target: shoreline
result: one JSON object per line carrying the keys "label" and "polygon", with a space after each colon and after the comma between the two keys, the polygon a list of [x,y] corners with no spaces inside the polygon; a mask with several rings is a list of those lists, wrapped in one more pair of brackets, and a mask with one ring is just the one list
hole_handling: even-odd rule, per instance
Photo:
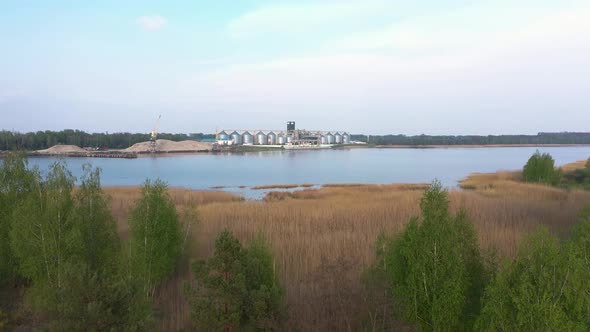
{"label": "shoreline", "polygon": [[[311,190],[320,190],[334,188],[361,188],[390,186],[402,188],[410,188],[414,191],[416,187],[424,187],[429,185],[426,183],[393,182],[395,183],[336,183],[314,184],[307,183],[301,184],[273,184],[246,186],[245,185],[235,186],[213,186],[206,188],[196,189],[179,186],[173,186],[168,188],[175,190],[193,192],[220,192],[234,195],[237,197],[244,197],[238,193],[227,189],[232,188],[237,188],[257,192],[266,193],[265,195],[272,192],[285,192]],[[463,185],[471,179],[477,177],[499,176],[505,179],[515,179],[518,177],[520,170],[496,170],[498,171],[488,173],[472,172],[457,182],[456,188],[462,190],[469,190],[469,186],[463,187]],[[576,169],[584,168],[587,161],[583,159],[556,167],[565,171],[570,172]],[[135,185],[115,185],[102,187],[108,190],[135,190],[141,188],[141,184]]]}
{"label": "shoreline", "polygon": [[467,148],[465,149],[474,148],[513,148],[524,147],[586,147],[590,146],[590,144],[490,144],[488,145],[380,145],[368,146],[368,148],[389,149],[427,149],[446,148],[444,149],[453,148]]}

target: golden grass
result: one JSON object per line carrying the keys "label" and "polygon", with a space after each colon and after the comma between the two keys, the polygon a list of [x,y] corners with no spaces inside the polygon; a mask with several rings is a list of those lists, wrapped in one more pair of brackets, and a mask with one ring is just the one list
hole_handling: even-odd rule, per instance
{"label": "golden grass", "polygon": [[296,184],[279,184],[277,185],[267,185],[255,186],[250,189],[256,190],[271,189],[291,189],[300,187],[300,185]]}
{"label": "golden grass", "polygon": [[[126,240],[128,233],[128,225],[127,221],[129,214],[135,203],[141,197],[141,188],[136,186],[115,186],[103,188],[104,192],[110,197],[112,214],[118,221],[118,231],[122,238]],[[192,205],[196,206],[200,206],[214,202],[224,202],[239,201],[244,200],[240,197],[226,192],[218,191],[196,191],[180,188],[169,188],[169,194],[180,212]]]}
{"label": "golden grass", "polygon": [[255,186],[250,189],[256,190],[273,189],[286,189],[303,188],[307,188],[312,187],[315,185],[306,183],[304,184],[288,184],[268,185]]}
{"label": "golden grass", "polygon": [[[309,331],[361,330],[360,318],[364,311],[360,280],[361,272],[374,261],[373,244],[378,234],[383,231],[393,234],[400,232],[411,217],[419,215],[419,201],[426,186],[409,184],[383,185],[362,185],[358,184],[297,191],[290,193],[269,193],[282,199],[278,200],[238,202],[234,196],[216,192],[194,193],[185,190],[173,189],[171,194],[180,211],[186,208],[193,194],[200,198],[199,206],[200,222],[191,235],[189,254],[192,259],[209,257],[213,252],[215,239],[222,230],[229,229],[242,241],[247,242],[260,232],[268,239],[273,249],[280,278],[284,287],[289,318],[287,324],[290,329]],[[520,239],[543,224],[559,236],[566,236],[572,225],[576,223],[578,210],[590,202],[590,192],[561,190],[541,185],[534,185],[517,182],[518,174],[502,172],[493,175],[476,174],[463,181],[463,186],[475,188],[467,191],[454,190],[449,193],[452,211],[465,208],[476,228],[483,250],[495,248],[501,256],[514,257]],[[190,280],[190,274],[185,264],[170,281],[160,289],[156,299],[160,313],[158,317],[160,330],[190,329],[190,319],[186,302],[181,291],[182,280]],[[122,225],[126,225],[125,217],[130,203],[138,197],[139,191],[108,188],[107,192],[113,197],[113,210]],[[124,231],[126,226],[120,226],[120,231]]]}
{"label": "golden grass", "polygon": [[577,169],[582,169],[586,167],[587,160],[582,160],[575,162],[561,166],[560,168],[565,172],[571,172]]}

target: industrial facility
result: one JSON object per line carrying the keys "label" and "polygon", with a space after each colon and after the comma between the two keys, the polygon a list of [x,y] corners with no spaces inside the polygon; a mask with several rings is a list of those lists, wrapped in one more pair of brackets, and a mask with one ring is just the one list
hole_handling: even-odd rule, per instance
{"label": "industrial facility", "polygon": [[216,143],[221,146],[234,145],[275,146],[287,148],[329,148],[335,145],[346,144],[351,144],[350,134],[344,131],[318,131],[300,130],[295,128],[295,122],[289,121],[285,130],[223,130],[216,133]]}

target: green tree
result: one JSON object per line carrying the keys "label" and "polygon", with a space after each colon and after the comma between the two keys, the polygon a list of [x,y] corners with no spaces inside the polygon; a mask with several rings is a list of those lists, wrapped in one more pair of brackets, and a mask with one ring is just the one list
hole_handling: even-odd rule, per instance
{"label": "green tree", "polygon": [[72,211],[73,203],[71,193],[75,180],[63,161],[58,161],[51,166],[45,182],[35,182],[35,189],[32,194],[28,195],[22,203],[17,206],[13,214],[13,224],[11,230],[11,247],[19,261],[19,266],[21,274],[36,283],[46,283],[60,289],[63,279],[61,268],[68,257],[79,248],[72,248],[72,225],[69,215]]}
{"label": "green tree", "polygon": [[142,188],[142,196],[137,203],[131,214],[130,220],[131,234],[130,244],[131,274],[142,283],[145,296],[151,296],[156,285],[171,273],[175,268],[181,254],[181,234],[175,207],[167,191],[167,186],[162,180],[151,181],[147,179]]}
{"label": "green tree", "polygon": [[79,248],[79,252],[73,252],[65,272],[65,284],[61,293],[61,300],[63,304],[59,329],[104,331],[131,330],[143,330],[149,326],[149,307],[147,302],[139,296],[140,292],[136,284],[131,284],[123,274],[120,262],[120,240],[117,235],[115,221],[110,212],[107,198],[100,186],[100,169],[86,164],[83,168],[84,174],[81,180],[81,184],[74,196],[74,209],[69,216],[73,229],[74,248]]}
{"label": "green tree", "polygon": [[474,229],[463,210],[453,217],[449,211],[448,194],[436,180],[425,193],[420,202],[422,219],[415,218],[410,221],[403,233],[392,241],[387,247],[383,264],[388,265],[387,269],[394,296],[400,301],[404,317],[409,321],[418,324],[422,330],[433,331],[446,331],[469,330],[479,313],[479,299],[483,288],[485,272]]}
{"label": "green tree", "polygon": [[101,170],[98,168],[93,169],[88,163],[83,168],[84,173],[81,179],[81,184],[74,197],[74,209],[70,215],[71,221],[75,228],[80,243],[77,245],[83,250],[79,253],[82,262],[86,264],[88,269],[94,272],[105,272],[109,273],[115,269],[117,264],[120,247],[120,242],[116,230],[116,223],[108,207],[108,200],[101,188],[100,179]]}
{"label": "green tree", "polygon": [[280,326],[282,310],[282,292],[275,269],[275,265],[270,246],[260,234],[257,238],[251,241],[246,251],[244,259],[246,282],[246,288],[248,295],[244,300],[245,313],[247,318],[246,326],[251,329],[262,330],[277,330]]}
{"label": "green tree", "polygon": [[100,170],[85,166],[80,188],[72,195],[75,180],[62,160],[52,165],[45,181],[33,173],[31,182],[33,190],[17,204],[12,215],[12,225],[10,233],[10,245],[17,259],[20,273],[31,281],[31,287],[27,290],[26,299],[33,309],[43,317],[43,328],[51,330],[79,330],[102,331],[145,330],[149,323],[149,308],[141,296],[140,288],[129,282],[118,264],[120,255],[119,240],[116,234],[114,220],[109,212],[106,198],[100,187]]}
{"label": "green tree", "polygon": [[16,206],[25,199],[31,192],[35,190],[35,186],[40,182],[40,175],[38,170],[29,170],[27,160],[24,154],[18,154],[14,153],[8,155],[3,159],[0,168],[0,286],[4,282],[14,279],[17,272],[17,260],[10,246],[10,231],[12,227],[13,212]]}
{"label": "green tree", "polygon": [[564,290],[565,294],[567,311],[573,319],[583,325],[586,330],[590,330],[590,232],[590,204],[580,213],[580,222],[574,227],[572,239],[566,245],[568,256],[568,261],[569,267],[573,270],[570,282],[567,284],[568,288]]}
{"label": "green tree", "polygon": [[590,236],[586,224],[582,224],[571,242],[561,245],[557,239],[550,235],[547,229],[542,229],[524,241],[515,260],[509,263],[501,270],[485,292],[483,308],[475,329],[482,331],[587,331],[590,327],[590,282],[587,255],[579,241]]}
{"label": "green tree", "polygon": [[69,216],[72,212],[73,204],[71,194],[75,179],[67,169],[64,161],[58,161],[52,165],[45,181],[35,183],[35,190],[20,203],[13,212],[12,227],[10,231],[11,243],[11,248],[18,260],[20,274],[32,281],[32,286],[27,292],[27,297],[35,309],[48,312],[54,321],[57,329],[63,327],[64,312],[67,306],[63,297],[67,282],[66,272],[72,268],[70,259],[74,253],[79,252],[80,248],[75,245],[74,227]]}
{"label": "green tree", "polygon": [[534,182],[545,183],[554,185],[558,183],[559,179],[556,173],[554,160],[550,154],[546,153],[541,154],[538,150],[529,159],[525,165],[523,169],[523,177],[526,182]]}
{"label": "green tree", "polygon": [[280,328],[282,312],[282,290],[279,285],[275,271],[273,257],[269,246],[263,238],[259,237],[253,241],[247,249],[242,248],[241,243],[226,229],[216,240],[214,256],[208,260],[196,262],[193,266],[196,280],[196,287],[190,290],[193,318],[199,328],[209,330],[276,330]]}
{"label": "green tree", "polygon": [[207,261],[199,261],[192,265],[196,280],[196,288],[192,294],[192,315],[198,327],[207,330],[234,330],[241,326],[243,297],[247,294],[246,285],[246,278],[243,265],[244,251],[239,242],[227,229],[216,239],[214,256]]}
{"label": "green tree", "polygon": [[363,272],[361,279],[363,304],[366,309],[362,314],[363,325],[366,331],[389,331],[395,329],[395,305],[394,298],[390,288],[391,282],[390,272],[391,268],[388,264],[388,258],[391,253],[391,243],[395,239],[384,232],[380,232],[374,245],[375,251],[375,263]]}

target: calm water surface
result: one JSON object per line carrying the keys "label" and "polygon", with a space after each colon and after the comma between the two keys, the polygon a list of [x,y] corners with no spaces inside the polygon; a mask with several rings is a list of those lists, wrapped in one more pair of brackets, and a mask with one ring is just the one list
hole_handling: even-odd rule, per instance
{"label": "calm water surface", "polygon": [[[308,183],[318,185],[330,183],[427,183],[437,178],[447,187],[456,186],[459,180],[474,172],[489,172],[520,169],[537,148],[467,148],[431,149],[373,149],[274,151],[233,154],[212,154],[178,155],[162,157],[143,157],[131,159],[65,158],[75,176],[79,178],[82,172],[82,165],[88,163],[103,169],[102,184],[106,186],[139,185],[147,178],[160,178],[166,181],[170,186],[194,189],[210,189],[217,186],[224,186],[224,190],[241,193],[250,198],[258,198],[265,193],[238,187],[272,184],[299,184]],[[590,147],[551,147],[537,149],[551,154],[559,165],[590,157]],[[39,166],[44,173],[57,158],[41,157],[30,158],[30,164]]]}

